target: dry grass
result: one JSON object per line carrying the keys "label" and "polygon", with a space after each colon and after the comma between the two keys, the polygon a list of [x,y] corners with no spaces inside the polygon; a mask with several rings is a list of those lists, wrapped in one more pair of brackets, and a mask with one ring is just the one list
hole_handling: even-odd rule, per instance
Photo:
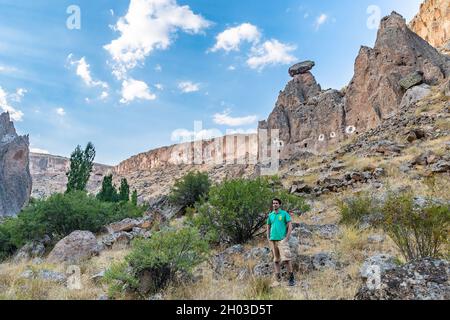
{"label": "dry grass", "polygon": [[105,294],[107,288],[101,284],[92,280],[92,276],[107,268],[113,262],[122,260],[126,254],[126,250],[120,251],[104,251],[101,255],[79,265],[80,272],[81,289],[74,289],[68,288],[66,284],[62,284],[40,279],[26,279],[21,276],[24,271],[29,270],[36,272],[43,270],[47,270],[57,272],[64,274],[68,271],[67,266],[44,263],[37,265],[31,263],[22,263],[16,264],[11,262],[9,263],[0,264],[0,299],[13,300],[96,300],[100,296]]}

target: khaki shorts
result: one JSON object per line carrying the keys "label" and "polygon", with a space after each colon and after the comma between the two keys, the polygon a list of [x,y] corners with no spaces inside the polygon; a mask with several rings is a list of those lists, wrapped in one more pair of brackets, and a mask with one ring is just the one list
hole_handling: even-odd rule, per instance
{"label": "khaki shorts", "polygon": [[287,241],[283,240],[281,241],[270,241],[274,258],[274,262],[276,263],[280,262],[289,261],[292,259],[292,255],[289,244]]}

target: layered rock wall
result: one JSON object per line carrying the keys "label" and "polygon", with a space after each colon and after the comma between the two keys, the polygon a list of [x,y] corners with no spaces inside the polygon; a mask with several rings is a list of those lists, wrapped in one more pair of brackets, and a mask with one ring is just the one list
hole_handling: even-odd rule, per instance
{"label": "layered rock wall", "polygon": [[427,41],[433,46],[437,48],[448,46],[448,50],[450,50],[450,0],[426,0],[421,6],[420,11],[410,23],[410,28],[421,37]]}

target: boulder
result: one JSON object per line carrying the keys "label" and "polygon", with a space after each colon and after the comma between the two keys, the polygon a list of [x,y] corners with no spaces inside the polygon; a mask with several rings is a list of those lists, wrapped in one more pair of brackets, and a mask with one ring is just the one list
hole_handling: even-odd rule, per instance
{"label": "boulder", "polygon": [[431,90],[430,86],[426,84],[420,84],[422,85],[415,86],[406,91],[406,92],[401,101],[400,106],[401,109],[406,108],[408,108],[412,106],[430,94]]}
{"label": "boulder", "polygon": [[32,187],[32,180],[29,168],[29,140],[28,136],[18,136],[13,124],[10,120],[9,113],[2,113],[0,116],[0,218],[5,217],[16,216],[24,206],[28,203]]}
{"label": "boulder", "polygon": [[134,219],[127,218],[119,222],[112,223],[107,226],[106,227],[107,231],[111,234],[118,232],[120,232],[125,231],[125,232],[134,230],[132,229],[142,224],[142,220]]}
{"label": "boulder", "polygon": [[360,275],[362,279],[367,279],[372,272],[374,265],[378,268],[381,275],[387,271],[392,270],[397,266],[395,263],[395,258],[388,254],[380,253],[369,258],[365,260],[363,264],[360,269]]}
{"label": "boulder", "polygon": [[14,263],[18,263],[30,260],[34,258],[40,258],[44,256],[46,250],[44,244],[40,242],[34,241],[28,243],[21,248],[15,255],[13,259]]}
{"label": "boulder", "polygon": [[363,284],[356,295],[357,300],[450,300],[450,286],[449,282],[450,266],[448,261],[427,258],[408,263],[402,266],[398,266],[382,273],[378,281],[368,284],[365,278]]}
{"label": "boulder", "polygon": [[320,253],[319,253],[312,256],[311,261],[314,270],[333,269],[337,268],[339,264],[336,259],[335,259],[333,254],[324,252]]}
{"label": "boulder", "polygon": [[67,263],[76,264],[93,256],[98,255],[102,248],[98,244],[96,238],[94,234],[88,231],[74,231],[69,235],[58,242],[47,258],[47,261],[54,263]]}
{"label": "boulder", "polygon": [[433,173],[439,173],[450,172],[450,161],[442,160],[439,161],[433,165],[432,165],[431,169]]}
{"label": "boulder", "polygon": [[315,65],[315,62],[311,61],[305,61],[296,64],[289,68],[289,74],[292,78],[293,77],[296,75],[302,74],[307,72],[311,70]]}
{"label": "boulder", "polygon": [[402,88],[406,90],[407,90],[422,83],[424,79],[423,76],[423,72],[419,71],[416,71],[409,74],[405,77],[400,80],[399,83]]}
{"label": "boulder", "polygon": [[34,279],[38,279],[56,283],[61,284],[65,284],[67,280],[67,277],[63,274],[62,273],[49,270],[45,270],[34,271],[30,269],[26,269],[20,276],[21,278],[29,280]]}

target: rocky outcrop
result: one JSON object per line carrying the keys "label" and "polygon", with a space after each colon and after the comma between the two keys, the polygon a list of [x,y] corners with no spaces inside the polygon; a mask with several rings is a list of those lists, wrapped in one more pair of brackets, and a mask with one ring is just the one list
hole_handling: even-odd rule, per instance
{"label": "rocky outcrop", "polygon": [[420,7],[420,11],[410,23],[410,28],[416,33],[436,48],[440,48],[450,44],[450,0],[425,0]]}
{"label": "rocky outcrop", "polygon": [[[405,93],[420,84],[433,85],[443,82],[450,76],[450,58],[441,54],[434,48],[407,27],[405,19],[395,12],[382,20],[374,48],[362,47],[356,60],[354,77],[346,88],[340,91],[334,90],[323,91],[310,72],[300,68],[301,64],[291,67],[290,72],[293,78],[279,96],[274,109],[267,121],[260,122],[259,129],[280,129],[280,156],[282,160],[295,158],[296,154],[304,152],[320,153],[353,135],[357,135],[375,127],[387,119],[400,112],[400,107],[412,105],[418,96],[425,92],[410,91],[407,99],[403,100]],[[314,65],[305,63],[310,69]]]}
{"label": "rocky outcrop", "polygon": [[[407,77],[414,79],[413,84],[418,84],[423,81],[427,84],[434,85],[439,83],[450,75],[450,59],[440,53],[407,27],[405,19],[393,11],[391,15],[382,19],[374,48],[362,47],[355,63],[355,74],[347,89],[345,99],[346,123],[355,127],[360,132],[374,127],[383,120],[397,113],[405,91],[402,85]],[[422,81],[417,78],[419,73]],[[411,85],[411,81],[406,81]]]}
{"label": "rocky outcrop", "polygon": [[[66,173],[70,166],[70,161],[68,158],[46,154],[30,153],[30,170],[33,182],[32,197],[37,198],[45,198],[54,193],[60,193],[66,191],[67,179]],[[93,171],[88,182],[87,190],[92,193],[96,193],[100,188],[104,176],[113,170],[113,167],[100,164],[94,164]]]}
{"label": "rocky outcrop", "polygon": [[419,260],[411,262],[403,266],[394,267],[391,263],[387,269],[378,268],[378,271],[367,281],[368,275],[364,274],[363,280],[366,282],[360,289],[356,295],[356,299],[361,300],[450,300],[450,289],[449,280],[450,268],[449,263],[445,260],[428,259]]}
{"label": "rocky outcrop", "polygon": [[29,167],[29,140],[28,136],[18,136],[8,113],[4,113],[0,115],[0,217],[11,216],[17,215],[20,211],[28,202],[32,187],[32,182]]}

